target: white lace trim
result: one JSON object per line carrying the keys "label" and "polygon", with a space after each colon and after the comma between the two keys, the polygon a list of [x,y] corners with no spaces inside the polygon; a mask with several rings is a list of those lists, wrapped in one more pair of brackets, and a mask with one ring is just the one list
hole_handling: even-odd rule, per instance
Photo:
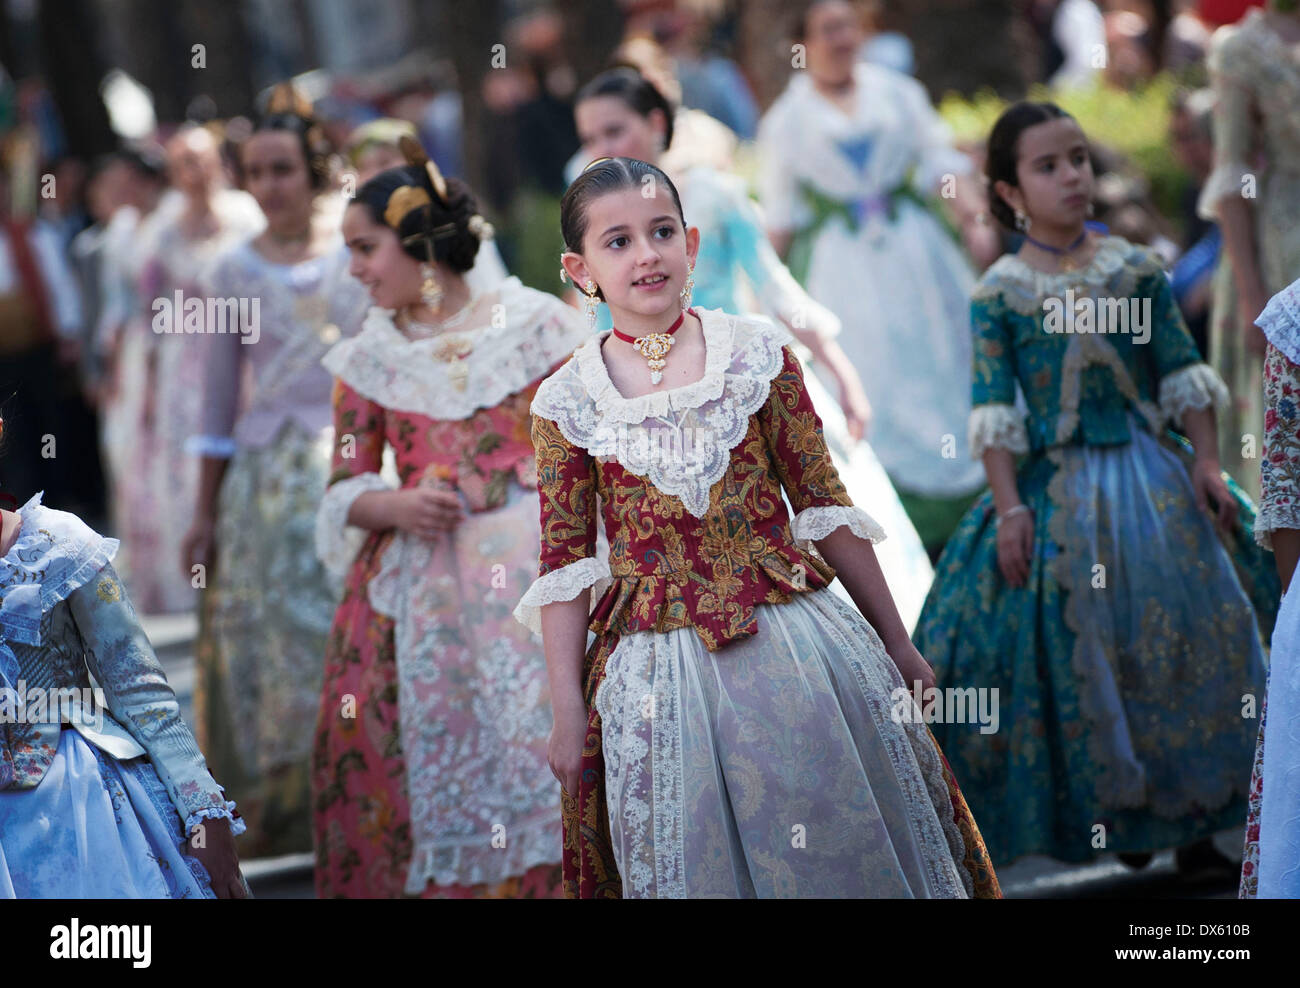
{"label": "white lace trim", "polygon": [[[435,337],[412,340],[395,326],[392,311],[372,307],[358,336],[338,342],[321,361],[325,368],[364,397],[395,411],[411,412],[440,420],[462,420],[524,389],[571,353],[589,334],[579,313],[553,296],[524,287],[512,276],[495,291],[478,297],[444,324],[444,331]],[[449,373],[452,363],[435,355],[444,344],[457,339],[472,343],[473,349],[462,360],[466,374],[463,388],[457,387]]]}
{"label": "white lace trim", "polygon": [[1255,322],[1264,332],[1269,342],[1293,363],[1300,364],[1300,281],[1296,281],[1273,296]]}
{"label": "white lace trim", "polygon": [[193,834],[195,828],[205,819],[225,819],[230,821],[231,836],[238,836],[246,832],[247,826],[243,818],[234,818],[234,812],[237,806],[234,801],[227,800],[224,808],[209,807],[192,813],[186,818],[184,826],[184,833],[187,839]]}
{"label": "white lace trim", "polygon": [[1271,536],[1274,531],[1282,529],[1291,529],[1300,530],[1300,504],[1291,503],[1277,504],[1265,499],[1258,505],[1254,531],[1255,542],[1260,546],[1270,551],[1274,549]]}
{"label": "white lace trim", "polygon": [[405,892],[410,895],[420,895],[428,881],[438,885],[499,883],[509,876],[523,875],[535,866],[555,863],[559,848],[557,841],[557,823],[552,815],[522,825],[516,824],[508,828],[505,846],[495,847],[487,865],[480,850],[490,838],[482,835],[428,845],[416,853],[408,870]]}
{"label": "white lace trim", "polygon": [[544,605],[555,602],[572,600],[587,587],[595,587],[592,597],[593,604],[599,600],[604,591],[613,582],[607,559],[592,557],[586,557],[539,576],[530,586],[514,609],[513,615],[522,624],[538,635],[542,633],[540,611]]}
{"label": "white lace trim", "polygon": [[1182,425],[1183,412],[1211,407],[1222,408],[1229,403],[1230,397],[1226,386],[1218,374],[1205,363],[1195,363],[1164,376],[1159,385],[1159,404],[1162,414],[1176,424]]}
{"label": "white lace trim", "polygon": [[331,574],[337,577],[342,577],[350,566],[367,534],[365,529],[347,524],[347,517],[352,505],[359,496],[369,492],[394,490],[393,486],[377,473],[366,472],[335,483],[326,490],[316,516],[315,539],[317,556]]}
{"label": "white lace trim", "polygon": [[973,407],[968,422],[968,441],[973,459],[979,459],[987,449],[1004,449],[1016,454],[1026,454],[1030,449],[1023,415],[1010,404],[991,403]]}
{"label": "white lace trim", "polygon": [[797,541],[810,542],[820,540],[838,527],[847,525],[855,535],[874,544],[881,542],[887,537],[883,527],[858,506],[810,506],[798,513],[791,522],[792,537]]}
{"label": "white lace trim", "polygon": [[558,372],[542,384],[532,404],[533,413],[554,421],[567,440],[595,457],[611,457],[631,473],[649,480],[661,492],[680,498],[687,511],[697,518],[708,512],[710,488],[726,473],[732,449],[747,433],[750,418],[768,399],[772,382],[784,365],[783,348],[794,340],[766,319],[734,317],[717,310],[698,310],[706,344],[706,368],[700,380],[681,387],[628,399],[620,394],[610,380],[599,348],[607,333],[589,339]]}

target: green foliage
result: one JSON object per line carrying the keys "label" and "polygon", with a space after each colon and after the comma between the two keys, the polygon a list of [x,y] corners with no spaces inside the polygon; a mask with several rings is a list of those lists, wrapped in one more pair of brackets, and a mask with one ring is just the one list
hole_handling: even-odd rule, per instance
{"label": "green foliage", "polygon": [[[1052,101],[1074,116],[1090,140],[1123,154],[1150,184],[1152,203],[1165,217],[1176,220],[1189,178],[1175,159],[1168,136],[1171,101],[1178,87],[1177,79],[1165,72],[1131,92],[1100,84],[1093,87],[1055,93],[1042,86],[1031,87],[1025,98],[1032,101]],[[1010,103],[985,88],[969,98],[953,92],[944,96],[938,110],[950,127],[959,143],[982,147],[997,117]]]}

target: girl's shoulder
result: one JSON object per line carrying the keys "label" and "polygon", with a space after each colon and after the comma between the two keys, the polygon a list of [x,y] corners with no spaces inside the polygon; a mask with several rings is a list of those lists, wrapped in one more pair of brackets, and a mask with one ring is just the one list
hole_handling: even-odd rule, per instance
{"label": "girl's shoulder", "polygon": [[973,300],[986,302],[1000,298],[1004,300],[1032,298],[1040,301],[1045,297],[1062,295],[1071,288],[1076,294],[1093,289],[1120,290],[1120,281],[1135,283],[1149,276],[1163,273],[1163,265],[1157,253],[1149,247],[1133,243],[1119,236],[1106,235],[1101,237],[1091,260],[1081,269],[1064,272],[1044,272],[1031,266],[1014,253],[1004,254],[988,268],[980,278],[972,295]]}
{"label": "girl's shoulder", "polygon": [[21,526],[17,539],[0,561],[0,632],[8,639],[34,645],[40,644],[41,615],[92,579],[115,556],[119,540],[103,537],[74,514],[45,507],[40,503],[42,495],[37,493],[19,511]]}

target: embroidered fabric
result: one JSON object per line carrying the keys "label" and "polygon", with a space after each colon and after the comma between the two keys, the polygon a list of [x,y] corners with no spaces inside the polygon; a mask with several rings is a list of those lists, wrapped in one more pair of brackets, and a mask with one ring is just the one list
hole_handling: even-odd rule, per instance
{"label": "embroidered fabric", "polygon": [[1268,340],[1293,363],[1300,364],[1300,279],[1273,296],[1266,305],[1256,323],[1264,332]]}
{"label": "embroidered fabric", "polygon": [[603,558],[587,557],[553,570],[538,577],[529,587],[513,611],[515,618],[522,624],[538,635],[542,633],[540,618],[541,607],[549,603],[571,600],[588,587],[594,587],[591,599],[593,606],[600,601],[605,591],[612,581],[608,560]]}
{"label": "embroidered fabric", "polygon": [[795,540],[809,543],[821,539],[840,526],[848,526],[855,535],[874,544],[884,541],[887,536],[884,530],[873,518],[857,506],[813,506],[800,512],[791,520],[791,533]]}
{"label": "embroidered fabric", "polygon": [[1119,237],[1108,236],[1101,239],[1091,260],[1085,268],[1067,272],[1044,272],[1030,266],[1014,254],[1003,255],[989,269],[980,283],[979,292],[986,291],[985,286],[993,286],[1012,310],[1023,316],[1042,315],[1043,299],[1049,297],[1064,297],[1067,289],[1073,289],[1076,297],[1091,294],[1119,297],[1132,294],[1143,269],[1132,262],[1131,254],[1142,249]]}
{"label": "embroidered fabric", "polygon": [[1226,386],[1217,373],[1205,363],[1197,363],[1166,375],[1159,383],[1159,404],[1162,415],[1181,426],[1184,412],[1210,407],[1223,408],[1230,402],[1230,396]]}
{"label": "embroidered fabric", "polygon": [[783,347],[793,341],[789,334],[763,319],[735,317],[718,310],[696,310],[703,328],[706,350],[705,372],[697,382],[664,391],[624,399],[609,377],[600,348],[608,332],[588,339],[559,371],[541,385],[531,406],[534,413],[554,421],[567,440],[597,457],[612,457],[631,473],[649,480],[662,492],[680,498],[687,511],[701,519],[708,510],[710,488],[726,473],[732,448],[746,435],[750,416],[768,400],[771,382],[783,368]]}
{"label": "embroidered fabric", "polygon": [[347,523],[347,517],[351,507],[358,497],[367,492],[392,490],[396,488],[377,473],[367,472],[334,483],[327,489],[319,507],[315,523],[315,539],[317,556],[333,576],[340,577],[346,573],[367,534],[365,530]]}
{"label": "embroidered fabric", "polygon": [[120,541],[99,535],[75,515],[46,508],[41,503],[43,491],[34,495],[19,510],[21,521],[20,533],[10,550],[0,561],[0,585],[6,588],[0,606],[0,631],[6,640],[40,647],[42,615],[90,580],[115,556]]}
{"label": "embroidered fabric", "polygon": [[[763,632],[730,648],[725,661],[716,661],[687,630],[627,635],[615,648],[593,702],[601,720],[611,841],[626,897],[845,895],[966,897],[973,891],[969,874],[959,865],[966,853],[936,747],[922,722],[899,723],[892,715],[890,696],[904,685],[876,634],[860,616],[831,593],[814,592],[785,605],[761,605]],[[750,836],[787,826],[788,791],[781,779],[806,757],[786,750],[783,732],[746,729],[749,723],[813,723],[821,719],[830,726],[816,738],[816,768],[806,767],[824,788],[824,806],[835,808],[809,827],[858,837],[823,845],[792,869],[776,852],[749,847]],[[797,682],[797,714],[779,699]],[[854,801],[847,794],[866,790],[871,797]]]}
{"label": "embroidered fabric", "polygon": [[1293,529],[1300,530],[1300,503],[1292,503],[1282,504],[1271,502],[1265,499],[1258,505],[1254,533],[1256,543],[1269,551],[1273,551],[1272,532],[1279,529]]}
{"label": "embroidered fabric", "polygon": [[[526,288],[512,275],[496,291],[480,296],[443,324],[443,332],[430,338],[412,340],[395,325],[392,311],[372,307],[358,336],[337,343],[322,360],[323,366],[363,396],[391,410],[410,412],[441,420],[462,420],[524,389],[571,353],[588,334],[579,312],[553,296]],[[473,349],[460,362],[467,374],[463,389],[454,385],[449,373],[452,363],[438,358],[436,352],[452,338],[472,343]]]}
{"label": "embroidered fabric", "polygon": [[1015,454],[1024,454],[1029,452],[1028,437],[1023,414],[1010,404],[992,403],[973,407],[968,423],[968,440],[972,457],[978,459],[989,449],[997,448],[1007,450]]}

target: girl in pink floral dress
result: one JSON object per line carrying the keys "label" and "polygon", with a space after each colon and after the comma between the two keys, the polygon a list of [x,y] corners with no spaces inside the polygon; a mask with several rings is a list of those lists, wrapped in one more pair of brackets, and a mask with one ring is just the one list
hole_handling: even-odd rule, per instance
{"label": "girl in pink floral dress", "polygon": [[[358,337],[336,345],[323,362],[334,376],[335,468],[318,518],[317,549],[330,567],[347,570],[346,589],[329,637],[313,767],[317,891],[320,896],[397,897],[555,896],[559,890],[560,824],[556,814],[559,792],[545,761],[551,714],[545,660],[539,643],[510,614],[534,572],[539,531],[534,453],[529,437],[529,405],[539,382],[572,351],[584,335],[580,314],[552,296],[525,288],[514,277],[475,297],[464,281],[487,229],[468,189],[427,166],[385,170],[361,187],[343,222],[354,273],[377,302]],[[397,485],[383,476],[385,447],[395,456]],[[412,146],[407,154],[422,166],[422,153]],[[350,536],[365,531],[359,552]]]}

